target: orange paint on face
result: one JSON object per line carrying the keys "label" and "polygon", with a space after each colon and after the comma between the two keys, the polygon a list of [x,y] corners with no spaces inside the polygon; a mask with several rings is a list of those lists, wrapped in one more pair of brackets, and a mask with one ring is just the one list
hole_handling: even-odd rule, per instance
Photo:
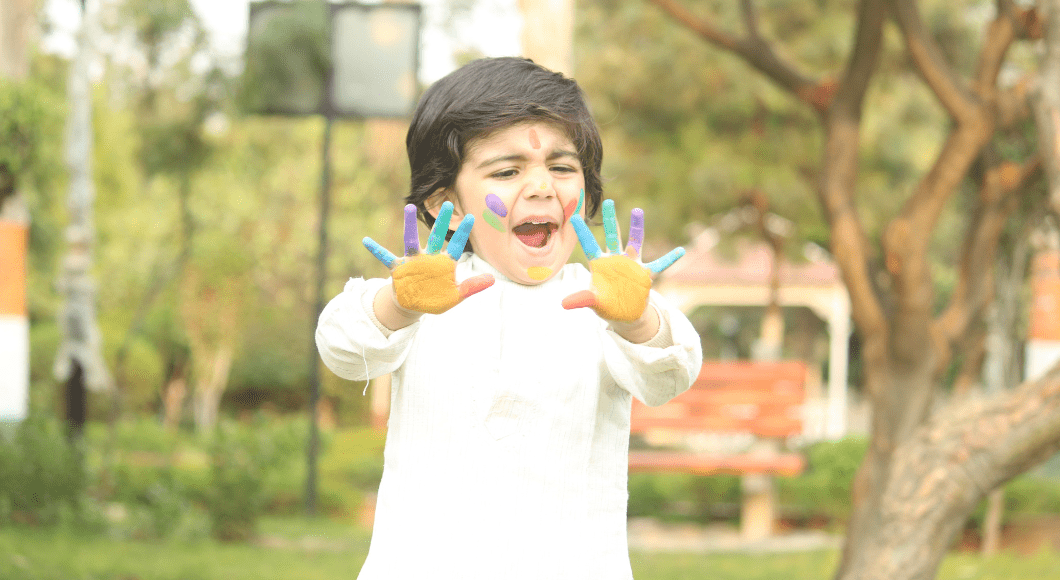
{"label": "orange paint on face", "polygon": [[534,150],[541,148],[540,140],[537,133],[535,129],[531,128],[529,131],[529,138],[530,144]]}
{"label": "orange paint on face", "polygon": [[552,272],[552,269],[547,267],[531,267],[527,269],[527,275],[533,280],[537,281],[544,280],[550,276]]}
{"label": "orange paint on face", "polygon": [[577,209],[578,204],[578,200],[571,200],[564,209],[564,217],[568,222]]}

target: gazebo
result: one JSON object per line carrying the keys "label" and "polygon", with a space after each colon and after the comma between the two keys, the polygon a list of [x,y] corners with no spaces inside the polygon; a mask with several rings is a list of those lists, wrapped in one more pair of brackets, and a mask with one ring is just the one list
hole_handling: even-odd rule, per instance
{"label": "gazebo", "polygon": [[[698,235],[684,257],[666,271],[654,285],[656,290],[687,315],[703,305],[732,306],[767,306],[770,299],[770,281],[774,254],[766,243],[737,242],[733,259],[719,251],[720,234],[710,227]],[[846,435],[848,360],[848,342],[851,329],[849,296],[837,267],[822,248],[809,244],[804,252],[806,261],[798,264],[780,256],[778,301],[781,307],[805,306],[827,323],[829,338],[828,380],[823,435],[832,440]]]}

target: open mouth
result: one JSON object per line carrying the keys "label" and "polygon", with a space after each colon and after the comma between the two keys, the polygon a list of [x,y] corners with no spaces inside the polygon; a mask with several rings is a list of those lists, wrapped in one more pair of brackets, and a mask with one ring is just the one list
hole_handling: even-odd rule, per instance
{"label": "open mouth", "polygon": [[514,227],[513,232],[522,243],[530,247],[539,248],[545,247],[548,243],[551,237],[558,229],[558,224],[553,222],[543,221],[531,220]]}

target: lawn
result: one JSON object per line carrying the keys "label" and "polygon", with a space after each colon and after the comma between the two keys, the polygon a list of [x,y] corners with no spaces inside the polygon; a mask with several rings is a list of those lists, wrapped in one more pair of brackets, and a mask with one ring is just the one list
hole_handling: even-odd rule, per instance
{"label": "lawn", "polygon": [[[70,532],[14,527],[0,528],[0,580],[246,580],[278,579],[289,580],[330,580],[354,578],[367,553],[370,533],[362,528],[335,521],[285,518],[263,520],[261,541],[253,545],[227,545],[208,540],[189,542],[143,542],[110,540],[102,537],[82,537]],[[818,580],[830,578],[838,556],[835,551],[774,555],[716,554],[631,554],[636,580],[773,580]],[[939,580],[1037,580],[1060,577],[1060,553],[1043,550],[1031,555],[1005,553],[986,560],[970,554],[953,554],[944,563]]]}

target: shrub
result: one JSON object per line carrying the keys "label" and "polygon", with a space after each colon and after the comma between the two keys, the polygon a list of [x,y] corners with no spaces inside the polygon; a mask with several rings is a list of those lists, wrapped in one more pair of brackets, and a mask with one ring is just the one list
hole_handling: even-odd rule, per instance
{"label": "shrub", "polygon": [[850,515],[853,478],[867,450],[867,440],[859,437],[849,437],[838,441],[824,441],[813,444],[802,450],[808,462],[806,470],[797,477],[777,479],[778,499],[787,515],[800,519],[821,519],[834,523],[845,521]]}
{"label": "shrub", "polygon": [[270,424],[260,416],[252,425],[246,427],[224,420],[217,427],[210,445],[211,467],[210,484],[206,498],[213,536],[223,541],[245,541],[255,537],[257,530],[257,523],[267,504],[266,490],[270,478],[282,470],[296,457],[301,457],[306,438],[298,423],[291,422]]}
{"label": "shrub", "polygon": [[63,427],[57,420],[34,416],[0,432],[0,522],[12,520],[31,524],[52,525],[60,523],[65,517],[77,515],[85,491],[86,476],[80,451],[67,440]]}

